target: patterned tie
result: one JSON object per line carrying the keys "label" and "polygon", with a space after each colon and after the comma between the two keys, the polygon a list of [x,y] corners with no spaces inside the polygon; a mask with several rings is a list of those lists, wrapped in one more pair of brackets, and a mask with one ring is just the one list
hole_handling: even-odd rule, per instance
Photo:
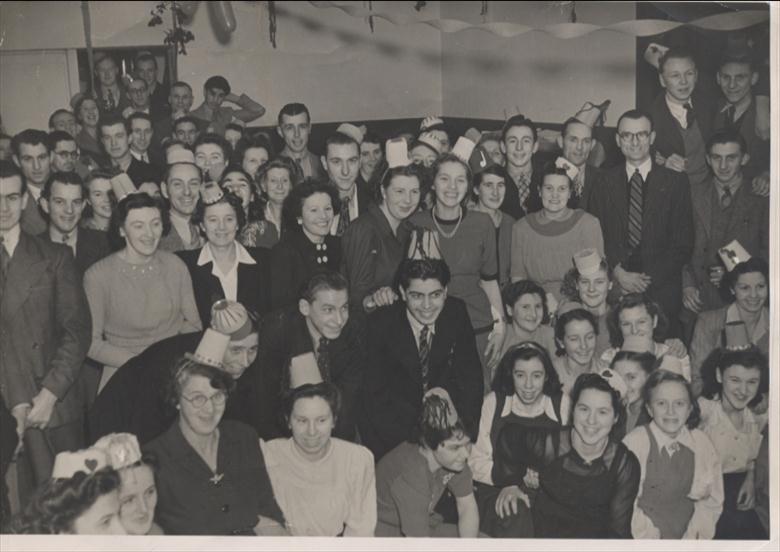
{"label": "patterned tie", "polygon": [[350,222],[349,206],[351,198],[350,197],[346,197],[341,199],[341,205],[339,213],[339,221],[337,227],[336,236],[342,236],[346,230]]}
{"label": "patterned tie", "polygon": [[196,249],[201,246],[201,242],[199,230],[198,226],[191,223],[189,224],[190,234],[190,245],[186,249]]}
{"label": "patterned tie", "polygon": [[330,370],[329,345],[330,341],[324,337],[320,337],[319,344],[317,351],[317,362],[323,381],[327,382],[331,381]]}
{"label": "patterned tie", "polygon": [[519,203],[521,207],[524,207],[525,202],[530,194],[530,187],[531,173],[526,173],[520,175],[517,182],[518,194]]}
{"label": "patterned tie", "polygon": [[427,390],[428,384],[429,361],[430,351],[429,329],[428,325],[424,325],[420,332],[418,353],[421,367],[421,372],[424,390]]}
{"label": "patterned tie", "polygon": [[734,104],[729,104],[725,112],[725,126],[730,128],[735,126],[735,122],[736,109]]}
{"label": "patterned tie", "polygon": [[0,236],[0,299],[1,301],[4,291],[6,277],[8,270],[10,262],[10,256],[7,251],[4,244],[4,236]]}
{"label": "patterned tie", "polygon": [[112,111],[114,110],[116,106],[116,102],[113,93],[111,89],[110,88],[107,92],[106,105],[106,110],[108,111]]}
{"label": "patterned tie", "polygon": [[693,124],[695,123],[696,117],[694,110],[690,102],[686,102],[684,106],[686,113],[686,128],[688,129],[692,128]]}
{"label": "patterned tie", "polygon": [[732,203],[733,198],[733,194],[731,191],[729,186],[724,186],[723,193],[721,197],[721,205],[722,209],[727,209]]}
{"label": "patterned tie", "polygon": [[62,243],[66,245],[68,245],[69,234],[62,234]]}
{"label": "patterned tie", "polygon": [[575,190],[575,195],[577,198],[581,198],[584,187],[585,173],[585,165],[579,171],[576,176],[574,180]]}
{"label": "patterned tie", "polygon": [[637,168],[631,178],[630,185],[629,208],[629,221],[628,228],[629,232],[628,241],[629,245],[632,249],[637,247],[641,241],[642,231],[642,216],[643,194],[643,179],[641,174]]}

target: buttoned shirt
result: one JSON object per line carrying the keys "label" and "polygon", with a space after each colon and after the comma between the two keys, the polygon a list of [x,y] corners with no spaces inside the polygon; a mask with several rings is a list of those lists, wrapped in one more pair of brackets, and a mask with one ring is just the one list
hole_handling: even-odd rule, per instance
{"label": "buttoned shirt", "polygon": [[[665,100],[670,112],[675,119],[681,126],[683,129],[687,129],[688,124],[687,121],[687,111],[684,106],[684,104],[677,103],[670,100],[667,93]],[[686,102],[692,106],[692,101],[690,99]]]}
{"label": "buttoned shirt", "polygon": [[[350,222],[354,220],[358,217],[358,202],[357,185],[354,183],[349,200],[348,209]],[[336,235],[339,226],[340,214],[336,214],[332,222],[330,231],[331,235]]]}
{"label": "buttoned shirt", "polygon": [[420,335],[422,331],[423,326],[427,326],[429,331],[429,343],[432,343],[433,337],[435,334],[435,324],[430,324],[424,325],[414,318],[407,309],[407,318],[410,324],[415,340],[419,350],[420,344]]}
{"label": "buttoned shirt", "polygon": [[713,182],[717,191],[719,200],[722,203],[725,193],[725,189],[728,188],[731,193],[732,198],[737,192],[741,186],[743,179],[741,175],[734,181],[727,185],[713,178]]}
{"label": "buttoned shirt", "polygon": [[211,245],[207,243],[201,250],[200,254],[197,261],[198,266],[202,266],[210,262],[212,263],[212,275],[218,278],[222,287],[226,299],[233,301],[237,301],[237,287],[238,283],[237,276],[237,270],[239,263],[248,264],[257,264],[245,248],[238,242],[234,240],[235,250],[235,259],[232,265],[226,273],[222,272],[212,254]]}
{"label": "buttoned shirt", "polygon": [[12,258],[19,241],[21,229],[19,224],[16,224],[14,227],[2,234],[3,238],[3,246],[6,250],[10,258]]}
{"label": "buttoned shirt", "polygon": [[626,165],[626,172],[629,183],[637,168],[645,183],[652,168],[652,160],[649,156],[647,160],[646,160],[638,166],[633,165],[627,162]]}

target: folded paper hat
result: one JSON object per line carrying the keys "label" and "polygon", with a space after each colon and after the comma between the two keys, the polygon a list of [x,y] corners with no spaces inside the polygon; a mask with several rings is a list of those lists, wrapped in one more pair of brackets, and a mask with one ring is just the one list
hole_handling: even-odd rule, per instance
{"label": "folded paper hat", "polygon": [[437,155],[441,155],[442,151],[441,143],[437,137],[432,133],[430,132],[422,132],[418,137],[416,142],[421,143],[431,148]]}
{"label": "folded paper hat", "polygon": [[112,433],[101,438],[92,446],[105,452],[108,458],[109,463],[115,470],[119,470],[137,463],[141,460],[141,450],[136,436],[129,433]]}
{"label": "folded paper hat", "polygon": [[718,250],[718,253],[725,266],[726,270],[730,272],[739,264],[745,262],[751,258],[751,256],[737,240],[733,240],[728,244]]}
{"label": "folded paper hat", "polygon": [[201,200],[204,205],[212,205],[220,201],[224,196],[222,188],[216,183],[212,181],[207,181],[200,189]]}
{"label": "folded paper hat", "polygon": [[468,164],[473,151],[476,145],[475,142],[463,136],[460,136],[451,151],[452,155],[453,154],[464,162]]}
{"label": "folded paper hat", "polygon": [[409,166],[412,162],[408,153],[408,146],[406,141],[402,138],[396,138],[386,141],[385,148],[385,156],[388,166],[390,169],[402,166]]}
{"label": "folded paper hat", "polygon": [[630,336],[625,337],[621,350],[623,350],[638,353],[643,353],[648,352],[655,355],[655,345],[652,336],[628,335]]}
{"label": "folded paper hat", "polygon": [[122,172],[110,179],[112,190],[117,200],[120,201],[127,196],[134,193],[137,193],[138,191],[131,179],[126,173]]}
{"label": "folded paper hat", "polygon": [[225,352],[229,346],[230,336],[221,333],[208,327],[205,331],[194,353],[190,354],[185,354],[186,357],[196,362],[216,368],[221,368]]}
{"label": "folded paper hat", "polygon": [[565,169],[566,173],[570,180],[574,181],[579,172],[579,169],[566,159],[563,157],[558,157],[555,162],[555,166],[560,169]]}
{"label": "folded paper hat", "polygon": [[188,149],[183,147],[169,150],[167,154],[166,161],[167,165],[172,165],[178,163],[186,163],[195,164],[195,160],[194,153]]}
{"label": "folded paper hat", "polygon": [[671,354],[668,353],[661,356],[657,365],[657,369],[663,370],[683,376],[689,383],[691,380],[690,367],[686,371],[686,366],[684,365],[683,360]]}
{"label": "folded paper hat", "polygon": [[609,368],[604,368],[597,373],[616,391],[617,391],[621,399],[625,399],[628,394],[628,387],[621,375]]}
{"label": "folded paper hat", "polygon": [[483,136],[483,133],[471,126],[464,134],[465,137],[469,139],[475,143],[479,143]]}
{"label": "folded paper hat", "polygon": [[55,459],[51,477],[53,479],[69,479],[80,472],[90,475],[103,468],[109,466],[108,455],[103,450],[92,447],[90,448],[81,450],[74,452],[62,452],[58,454]]}
{"label": "folded paper hat", "polygon": [[435,127],[444,127],[444,121],[440,117],[434,116],[426,116],[422,121],[420,127],[421,131]]}
{"label": "folded paper hat", "polygon": [[595,104],[589,101],[585,102],[578,112],[573,116],[584,124],[591,127],[599,126],[604,124],[606,119],[606,112],[612,101],[608,99],[600,104]]}
{"label": "folded paper hat", "polygon": [[314,353],[308,352],[292,358],[290,364],[290,388],[293,389],[301,386],[305,384],[313,384],[322,383],[323,379]]}
{"label": "folded paper hat", "polygon": [[366,132],[366,127],[364,126],[359,127],[348,123],[343,123],[335,130],[338,132],[348,136],[352,138],[359,144],[363,141],[364,136]]}
{"label": "folded paper hat", "polygon": [[442,259],[441,251],[438,240],[438,234],[430,230],[422,228],[417,228],[411,231],[410,245],[407,254],[407,259],[417,260]]}
{"label": "folded paper hat", "polygon": [[587,248],[577,252],[573,257],[573,262],[579,274],[587,276],[596,273],[600,268],[603,259],[597,250],[593,248]]}
{"label": "folded paper hat", "polygon": [[560,303],[556,312],[557,317],[560,317],[566,313],[575,310],[581,309],[585,309],[585,307],[580,301],[574,301],[566,300]]}
{"label": "folded paper hat", "polygon": [[658,69],[660,65],[660,60],[663,56],[669,49],[668,47],[655,43],[650,43],[646,49],[644,53],[644,58],[649,64]]}
{"label": "folded paper hat", "polygon": [[229,336],[231,341],[239,341],[251,334],[254,330],[253,323],[245,307],[239,302],[223,299],[218,301],[212,306],[211,315],[211,328],[218,332]]}
{"label": "folded paper hat", "polygon": [[481,146],[476,146],[473,150],[468,162],[471,169],[472,173],[477,174],[496,164],[485,149]]}
{"label": "folded paper hat", "polygon": [[453,402],[448,392],[444,388],[438,387],[434,387],[427,391],[424,395],[423,401],[431,396],[436,396],[444,400],[447,404],[447,424],[451,427],[457,423],[458,419],[458,415]]}
{"label": "folded paper hat", "polygon": [[725,342],[725,348],[730,351],[736,351],[749,349],[752,345],[749,338],[746,325],[742,320],[727,322],[724,328]]}

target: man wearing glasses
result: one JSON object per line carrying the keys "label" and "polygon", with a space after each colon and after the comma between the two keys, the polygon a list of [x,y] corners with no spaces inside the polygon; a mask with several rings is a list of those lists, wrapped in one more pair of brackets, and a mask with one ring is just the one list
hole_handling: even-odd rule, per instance
{"label": "man wearing glasses", "polygon": [[679,317],[682,301],[682,268],[690,259],[694,241],[690,187],[686,173],[672,171],[653,162],[650,149],[656,138],[651,117],[638,110],[630,110],[622,115],[618,122],[617,143],[625,158],[625,162],[604,173],[600,186],[594,187],[587,209],[600,220],[604,237],[607,259],[623,292],[644,292],[661,305],[669,321],[671,338],[680,336]]}

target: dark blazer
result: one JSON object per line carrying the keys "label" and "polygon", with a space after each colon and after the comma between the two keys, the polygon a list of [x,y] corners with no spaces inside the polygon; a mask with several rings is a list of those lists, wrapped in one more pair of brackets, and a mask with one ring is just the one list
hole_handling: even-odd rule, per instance
{"label": "dark blazer", "polygon": [[[305,319],[296,306],[268,314],[262,324],[260,348],[260,360],[256,387],[267,391],[266,400],[258,407],[261,412],[259,417],[263,419],[279,419],[281,434],[288,433],[281,416],[283,409],[280,393],[289,387],[288,376],[289,365],[292,358],[305,353],[314,352],[319,345],[313,343]],[[338,338],[330,342],[330,368],[332,383],[341,391],[342,405],[334,433],[336,437],[355,441],[355,408],[365,369],[365,347],[361,326],[350,319]]]}
{"label": "dark blazer", "polygon": [[[266,314],[270,309],[270,279],[269,264],[270,252],[261,248],[245,248],[257,264],[249,264],[239,263],[237,270],[238,283],[237,288],[237,301],[250,310],[258,314]],[[213,263],[207,263],[198,267],[197,260],[203,248],[192,250],[182,250],[175,252],[185,263],[189,271],[192,281],[196,304],[205,328],[210,324],[211,308],[216,301],[225,298],[224,291],[218,278],[212,274]]]}
{"label": "dark blazer", "polygon": [[[135,434],[142,445],[152,440],[161,434],[176,420],[176,411],[166,398],[171,390],[172,378],[176,363],[186,353],[194,353],[204,332],[195,332],[173,336],[154,344],[119,368],[99,394],[89,412],[88,421],[89,443],[109,433],[124,432]],[[258,414],[260,406],[267,400],[265,388],[256,389],[258,364],[256,360],[236,382],[236,388],[229,395],[224,418],[241,421],[255,428],[261,438],[269,439],[281,436],[276,417],[261,419]]]}
{"label": "dark blazer", "polygon": [[[750,156],[748,162],[744,168],[744,172],[748,178],[752,178],[765,171],[770,169],[770,141],[761,138],[755,133],[756,113],[755,97],[743,115],[736,121],[734,126],[743,137],[747,145],[747,152]],[[725,98],[721,98],[717,107],[713,125],[715,130],[725,129],[729,126],[725,119],[724,109],[727,103]]]}
{"label": "dark blazer", "polygon": [[610,268],[620,264],[628,271],[647,273],[653,280],[648,290],[649,295],[660,303],[671,322],[675,320],[681,306],[681,280],[682,268],[690,259],[693,247],[693,226],[691,198],[687,175],[654,165],[648,175],[644,189],[642,239],[637,251],[632,253],[628,245],[628,182],[625,163],[604,172],[599,185],[592,191],[588,204],[589,211],[599,219],[604,237],[605,251]]}
{"label": "dark blazer", "polygon": [[154,182],[159,185],[163,176],[159,168],[131,157],[131,162],[126,172],[137,188],[145,182]]}
{"label": "dark blazer", "polygon": [[[666,158],[675,153],[685,158],[686,154],[683,138],[678,128],[678,124],[669,109],[665,99],[666,91],[662,90],[656,97],[650,109],[650,114],[653,121],[653,126],[656,136],[653,146],[654,150],[658,152]],[[702,137],[705,144],[712,134],[715,111],[714,105],[707,95],[698,92],[698,86],[692,96],[691,100]]]}
{"label": "dark blazer", "polygon": [[[360,429],[362,442],[372,450],[377,460],[404,440],[409,439],[421,413],[423,389],[417,343],[407,316],[405,302],[398,301],[391,306],[380,308],[369,316],[366,332],[367,362],[362,395],[365,415],[360,418]],[[476,437],[483,397],[483,375],[475,338],[465,304],[462,300],[449,296],[436,322],[429,360],[429,388],[442,387],[448,391],[458,412],[472,438]]]}
{"label": "dark blazer", "polygon": [[542,176],[545,161],[535,155],[532,159],[532,173],[530,187],[530,193],[521,207],[519,201],[519,195],[517,186],[510,176],[509,180],[512,182],[507,182],[505,187],[506,191],[504,200],[500,208],[504,212],[512,216],[515,220],[519,220],[526,215],[540,210],[542,206],[540,191],[542,180]]}
{"label": "dark blazer", "polygon": [[[107,232],[104,232],[92,229],[77,227],[78,233],[76,247],[75,264],[80,274],[84,274],[89,267],[96,262],[107,256],[112,252],[108,242]],[[51,240],[48,229],[38,236],[45,240],[51,242]]]}
{"label": "dark blazer", "polygon": [[33,398],[43,386],[58,397],[53,412],[49,427],[54,427],[83,418],[83,398],[76,383],[91,342],[91,318],[80,275],[75,266],[70,248],[45,241],[22,231],[8,269],[0,312],[0,391],[9,409],[21,403],[32,403]]}
{"label": "dark blazer", "polygon": [[721,209],[717,202],[717,192],[711,178],[704,182],[691,187],[693,210],[694,234],[695,240],[690,262],[685,265],[683,276],[683,287],[692,286],[699,288],[704,305],[704,311],[717,308],[723,305],[717,289],[709,282],[709,267],[720,263],[717,249],[736,239],[753,256],[758,256],[769,261],[769,198],[758,196],[752,193],[749,180],[745,179],[732,200],[732,214],[727,227],[719,230],[723,238],[718,243],[714,243],[713,228],[713,209]]}
{"label": "dark blazer", "polygon": [[574,209],[578,208],[587,211],[589,201],[594,189],[598,186],[601,176],[602,171],[601,169],[585,164],[585,175],[582,193],[579,197],[572,194],[568,202],[569,208]]}
{"label": "dark blazer", "polygon": [[28,197],[26,205],[22,213],[20,225],[23,231],[31,235],[36,236],[45,231],[48,225],[38,204],[30,193],[28,191]]}

